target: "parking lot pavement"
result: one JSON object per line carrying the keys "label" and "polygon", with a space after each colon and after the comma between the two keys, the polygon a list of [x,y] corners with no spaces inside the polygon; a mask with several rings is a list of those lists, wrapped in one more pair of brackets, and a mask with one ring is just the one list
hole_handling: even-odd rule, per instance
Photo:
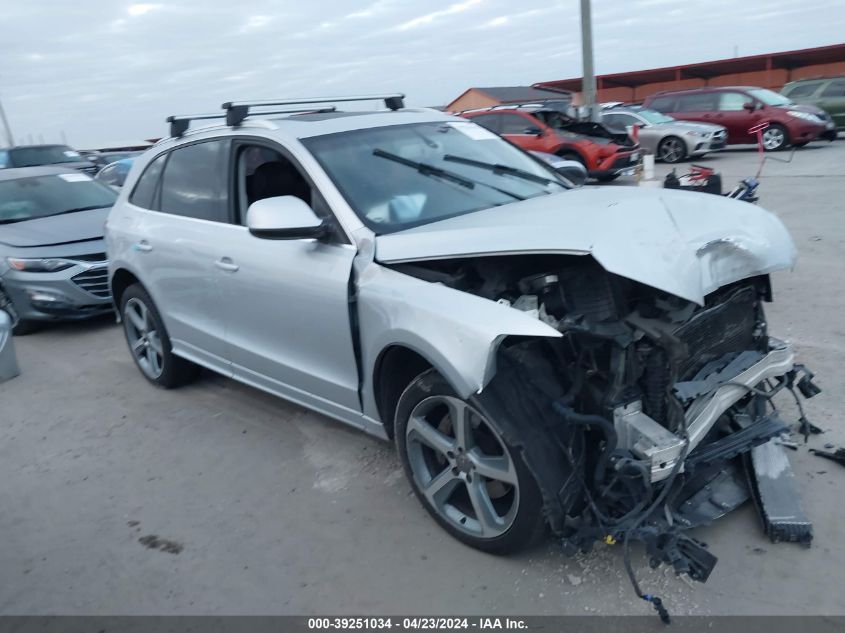
{"label": "parking lot pavement", "polygon": [[[636,599],[623,572],[619,547],[601,546],[591,555],[565,559],[551,540],[522,555],[499,559],[462,546],[438,528],[411,494],[391,446],[281,400],[209,373],[187,388],[165,392],[149,385],[132,364],[120,330],[108,320],[54,327],[16,341],[22,376],[0,386],[0,614],[396,614],[400,613],[499,614],[652,613],[650,606]],[[790,164],[768,160],[760,189],[761,204],[779,215],[791,230],[800,254],[796,270],[774,275],[775,302],[768,310],[773,333],[792,340],[825,391],[806,406],[811,420],[828,431],[809,443],[845,445],[841,419],[845,401],[845,285],[841,254],[845,245],[845,140],[832,144],[818,143],[796,152]],[[653,572],[636,553],[643,590],[662,596],[672,613],[751,614],[845,613],[841,598],[845,572],[843,484],[845,467],[811,456],[803,447],[790,454],[816,534],[811,550],[767,541],[751,508],[747,506],[699,533],[720,560],[707,585],[690,585],[662,569]],[[732,150],[696,162],[717,167],[727,187],[756,171],[756,153]]]}

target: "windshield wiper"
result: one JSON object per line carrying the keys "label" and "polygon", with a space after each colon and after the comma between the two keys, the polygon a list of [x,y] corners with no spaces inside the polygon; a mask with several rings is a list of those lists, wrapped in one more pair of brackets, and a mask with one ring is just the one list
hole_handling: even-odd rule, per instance
{"label": "windshield wiper", "polygon": [[372,154],[415,169],[423,175],[437,177],[453,182],[469,189],[473,189],[477,185],[484,186],[517,200],[525,200],[525,197],[489,184],[481,181],[474,180],[451,171],[426,163],[406,159],[400,156],[376,147]]}
{"label": "windshield wiper", "polygon": [[513,167],[506,165],[489,163],[455,155],[448,154],[443,157],[445,161],[460,163],[488,170],[496,174],[507,174],[529,181],[544,185],[555,184],[559,184],[553,180]]}

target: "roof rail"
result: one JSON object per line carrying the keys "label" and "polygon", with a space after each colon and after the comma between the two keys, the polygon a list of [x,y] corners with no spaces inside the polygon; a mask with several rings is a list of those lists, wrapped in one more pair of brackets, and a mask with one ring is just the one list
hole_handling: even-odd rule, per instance
{"label": "roof rail", "polygon": [[[298,105],[379,100],[384,100],[385,106],[391,110],[397,110],[404,107],[404,93],[356,96],[306,98],[282,100],[249,101],[231,102],[223,103],[221,107],[225,110],[226,124],[232,126],[239,125],[249,114],[250,108],[259,108],[273,106]],[[300,110],[300,112],[312,110]],[[265,113],[274,114],[279,112]]]}
{"label": "roof rail", "polygon": [[166,122],[170,123],[170,137],[180,137],[187,131],[192,120],[208,120],[213,119],[222,118],[226,115],[220,114],[202,114],[200,115],[171,115],[166,118]]}
{"label": "roof rail", "polygon": [[[180,137],[186,133],[192,120],[204,120],[226,118],[226,125],[236,125],[243,121],[243,118],[236,124],[229,123],[229,110],[225,113],[219,114],[187,115],[175,115],[167,117],[166,121],[170,124],[170,137]],[[312,108],[300,108],[278,110],[254,113],[258,115],[292,114],[299,113],[316,113],[333,112],[337,109],[332,106],[318,109]],[[250,116],[248,112],[246,116]]]}

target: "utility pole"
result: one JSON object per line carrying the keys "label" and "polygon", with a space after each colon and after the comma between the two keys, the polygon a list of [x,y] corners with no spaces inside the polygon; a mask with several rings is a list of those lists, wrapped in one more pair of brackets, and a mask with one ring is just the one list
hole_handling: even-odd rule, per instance
{"label": "utility pole", "polygon": [[7,140],[8,146],[14,146],[14,138],[4,110],[1,101],[0,104],[0,118],[4,127]]}
{"label": "utility pole", "polygon": [[591,0],[581,0],[581,22],[582,56],[583,71],[582,90],[584,105],[588,108],[590,120],[596,122],[600,120],[599,110],[596,98],[596,83],[594,67],[591,16]]}

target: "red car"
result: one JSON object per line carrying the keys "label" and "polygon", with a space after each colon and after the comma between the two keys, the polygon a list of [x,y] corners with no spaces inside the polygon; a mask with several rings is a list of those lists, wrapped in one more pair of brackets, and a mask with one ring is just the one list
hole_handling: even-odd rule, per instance
{"label": "red car", "polygon": [[796,104],[782,95],[764,88],[736,86],[660,92],[645,99],[643,105],[669,115],[677,119],[719,124],[725,127],[728,133],[728,144],[748,144],[757,142],[756,133],[749,133],[750,129],[760,124],[768,124],[762,135],[763,147],[769,151],[779,150],[789,145],[800,147],[821,137],[833,141],[836,137],[836,127],[828,114],[814,106]]}
{"label": "red car", "polygon": [[551,104],[531,104],[498,106],[484,109],[462,112],[458,114],[500,135],[526,151],[538,151],[556,155],[565,159],[575,160],[583,164],[591,177],[603,182],[611,181],[624,174],[633,174],[641,159],[639,148],[626,134],[614,134],[600,124],[587,121],[579,121],[569,115],[566,108],[555,107]]}

